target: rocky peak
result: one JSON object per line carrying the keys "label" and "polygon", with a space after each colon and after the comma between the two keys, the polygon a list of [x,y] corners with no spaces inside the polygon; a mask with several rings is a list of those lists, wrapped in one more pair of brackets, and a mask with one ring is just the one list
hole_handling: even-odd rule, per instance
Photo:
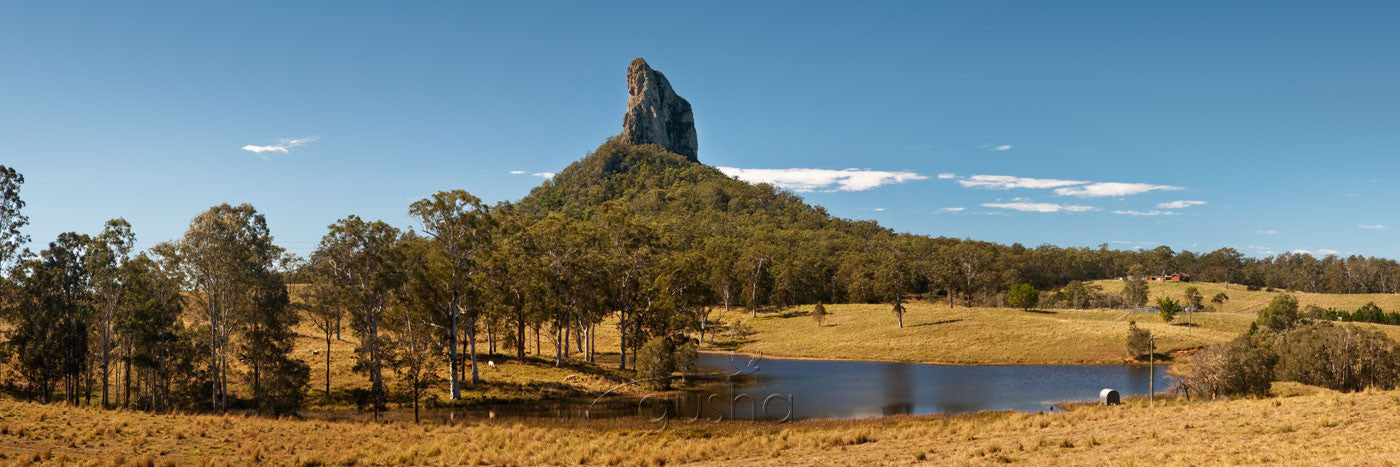
{"label": "rocky peak", "polygon": [[628,108],[623,123],[622,142],[630,144],[657,144],[698,163],[698,143],[691,106],[687,101],[676,94],[663,74],[653,69],[641,58],[635,58],[628,68],[628,85],[629,89]]}

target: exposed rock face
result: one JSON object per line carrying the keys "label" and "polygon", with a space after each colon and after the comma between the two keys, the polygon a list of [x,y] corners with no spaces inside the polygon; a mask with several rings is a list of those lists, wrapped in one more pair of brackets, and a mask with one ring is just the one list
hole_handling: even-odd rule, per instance
{"label": "exposed rock face", "polygon": [[621,141],[630,144],[657,144],[698,163],[698,143],[691,106],[687,101],[676,94],[663,74],[653,69],[640,57],[632,61],[628,70],[628,85],[629,89],[628,110],[624,117]]}

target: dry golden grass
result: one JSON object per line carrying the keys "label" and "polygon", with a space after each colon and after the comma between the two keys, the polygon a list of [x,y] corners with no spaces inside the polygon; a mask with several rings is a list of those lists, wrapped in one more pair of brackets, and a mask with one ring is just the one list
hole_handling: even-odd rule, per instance
{"label": "dry golden grass", "polygon": [[784,313],[760,314],[756,320],[741,312],[721,313],[723,321],[743,320],[755,333],[743,338],[717,337],[715,347],[751,353],[759,351],[777,357],[900,361],[953,364],[1078,364],[1123,362],[1127,356],[1124,341],[1130,320],[1154,332],[1160,351],[1191,348],[1230,339],[1247,330],[1253,318],[1242,314],[1196,313],[1193,327],[1164,324],[1156,313],[1128,313],[1122,310],[1056,310],[1027,312],[1015,309],[958,307],[951,310],[944,305],[920,302],[908,304],[902,330],[888,304],[826,305],[830,314],[821,327],[807,314],[811,307],[803,306]]}
{"label": "dry golden grass", "polygon": [[[918,302],[908,303],[902,330],[888,304],[826,305],[829,315],[821,327],[808,314],[812,306],[802,306],[776,313],[761,313],[754,319],[744,309],[717,314],[722,322],[744,321],[755,333],[744,337],[730,337],[720,333],[710,347],[748,353],[761,352],[773,357],[897,361],[954,364],[1078,364],[1123,362],[1127,355],[1124,344],[1129,320],[1149,329],[1157,339],[1159,353],[1188,349],[1229,340],[1247,330],[1259,311],[1280,292],[1248,291],[1242,286],[1205,283],[1174,283],[1150,282],[1150,297],[1169,296],[1181,301],[1187,286],[1196,286],[1207,300],[1220,291],[1232,298],[1221,311],[1196,313],[1190,318],[1194,326],[1185,326],[1186,316],[1180,316],[1169,326],[1155,313],[1130,313],[1125,310],[1042,310],[1027,312],[1015,309],[958,307],[950,310],[945,304]],[[1301,304],[1354,309],[1372,300],[1386,310],[1400,310],[1400,294],[1296,294]],[[1400,327],[1356,322],[1359,326],[1375,328],[1400,341]],[[1119,280],[1097,281],[1107,293],[1118,293],[1124,287]]]}
{"label": "dry golden grass", "polygon": [[[587,364],[576,353],[561,367],[554,367],[553,346],[545,339],[542,343],[543,356],[534,352],[533,339],[529,341],[527,357],[524,361],[500,354],[505,352],[499,347],[494,355],[486,354],[487,344],[484,340],[478,343],[481,385],[470,385],[470,366],[463,382],[463,399],[467,404],[485,403],[529,402],[598,394],[631,379],[630,372],[617,371],[614,366]],[[364,372],[354,372],[356,339],[347,327],[342,332],[342,340],[332,339],[330,368],[332,399],[325,398],[325,381],[326,369],[324,336],[308,322],[304,321],[296,328],[297,340],[291,356],[310,364],[309,409],[320,411],[350,409],[348,391],[352,388],[369,389],[369,378]],[[437,364],[436,373],[439,381],[425,392],[424,399],[448,400],[447,365],[444,361]],[[391,370],[385,369],[385,378],[396,378]],[[638,390],[634,387],[622,388],[624,394]],[[611,329],[611,333],[615,342],[616,329]],[[493,368],[487,364],[492,361],[497,365]],[[613,351],[612,361],[617,361]]]}
{"label": "dry golden grass", "polygon": [[[1178,300],[1183,300],[1186,287],[1196,287],[1208,302],[1216,293],[1225,292],[1230,299],[1223,308],[1225,312],[1255,315],[1261,310],[1275,297],[1287,292],[1298,298],[1300,307],[1314,305],[1352,311],[1369,302],[1374,302],[1386,311],[1400,311],[1400,294],[1328,294],[1297,292],[1279,290],[1268,292],[1264,290],[1248,291],[1244,285],[1230,284],[1227,289],[1225,284],[1197,282],[1189,283],[1148,281],[1150,297],[1168,296]],[[1124,286],[1122,281],[1112,280],[1095,281],[1106,293],[1119,293]]]}
{"label": "dry golden grass", "polygon": [[855,465],[866,464],[1022,462],[1036,464],[1391,463],[1400,453],[1400,391],[1370,391],[1354,395],[1294,386],[1284,390],[1297,396],[1214,402],[1171,400],[1149,409],[1141,399],[1120,407],[1079,406],[1066,413],[1043,414],[1003,412],[946,416],[903,416],[872,420],[799,422],[788,424],[752,423],[676,422],[663,431],[639,421],[484,421],[450,425],[307,421],[207,415],[155,415],[0,400],[0,463],[162,464],[207,461],[238,464],[658,464],[667,463]]}

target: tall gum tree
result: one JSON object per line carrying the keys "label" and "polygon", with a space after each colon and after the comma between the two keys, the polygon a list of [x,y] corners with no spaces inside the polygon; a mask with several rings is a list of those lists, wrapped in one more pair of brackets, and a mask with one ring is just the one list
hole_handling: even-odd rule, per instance
{"label": "tall gum tree", "polygon": [[473,256],[489,245],[491,232],[495,223],[489,208],[476,197],[463,190],[440,191],[429,197],[415,202],[410,206],[409,213],[419,219],[434,248],[438,249],[449,265],[443,278],[447,302],[440,307],[445,311],[449,345],[450,396],[452,400],[460,400],[460,366],[458,348],[460,321],[465,320],[472,372],[472,384],[478,384],[480,380],[477,368],[476,334],[480,308],[471,305],[467,297],[470,279],[482,270]]}

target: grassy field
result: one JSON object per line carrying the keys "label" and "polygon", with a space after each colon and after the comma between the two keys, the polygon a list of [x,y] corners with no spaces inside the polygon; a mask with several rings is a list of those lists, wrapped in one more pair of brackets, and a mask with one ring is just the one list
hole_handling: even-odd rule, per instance
{"label": "grassy field", "polygon": [[[1121,363],[1127,358],[1124,341],[1130,320],[1150,330],[1157,339],[1159,353],[1185,350],[1228,340],[1247,330],[1261,308],[1282,292],[1246,291],[1243,286],[1202,283],[1189,284],[1150,282],[1150,297],[1168,296],[1181,300],[1186,287],[1195,285],[1207,299],[1222,291],[1231,297],[1221,311],[1193,313],[1191,326],[1183,325],[1187,317],[1181,315],[1171,324],[1164,323],[1157,313],[1130,313],[1125,310],[1036,310],[1028,312],[1017,309],[956,307],[950,310],[945,303],[908,303],[902,330],[888,304],[826,305],[829,315],[820,327],[810,315],[811,306],[803,306],[777,313],[762,313],[755,319],[741,309],[717,315],[725,324],[740,320],[754,332],[746,336],[718,336],[710,347],[747,353],[761,352],[772,357],[876,360],[957,364],[1066,364]],[[1309,304],[1354,309],[1372,300],[1386,310],[1400,309],[1400,295],[1296,294],[1304,307]],[[1400,326],[1356,324],[1381,330],[1400,340]],[[1121,281],[1099,281],[1105,292],[1119,293]]]}
{"label": "grassy field", "polygon": [[[1153,281],[1149,283],[1150,297],[1167,296],[1179,300],[1183,299],[1186,287],[1196,287],[1208,302],[1216,293],[1224,292],[1230,299],[1223,308],[1225,312],[1240,313],[1255,315],[1275,297],[1283,293],[1289,293],[1298,298],[1300,307],[1315,305],[1352,311],[1369,302],[1373,302],[1386,311],[1400,311],[1400,294],[1329,294],[1309,293],[1278,290],[1270,292],[1264,290],[1247,291],[1245,286],[1232,284],[1227,288],[1223,283],[1201,283],[1157,282]],[[1125,284],[1121,281],[1113,280],[1095,281],[1106,293],[1119,293]]]}
{"label": "grassy field", "polygon": [[212,459],[231,463],[326,464],[667,464],[671,463],[841,465],[931,462],[944,463],[1116,464],[1285,463],[1386,463],[1400,455],[1400,391],[1337,394],[1310,388],[1290,388],[1298,396],[1213,402],[1172,400],[1149,409],[1140,399],[1119,407],[1082,406],[1054,414],[1000,412],[951,416],[904,416],[858,421],[809,421],[786,424],[731,422],[674,422],[667,430],[639,421],[550,422],[486,421],[449,425],[310,421],[210,415],[155,415],[0,400],[0,463],[23,465],[33,462],[105,465],[191,463]]}

